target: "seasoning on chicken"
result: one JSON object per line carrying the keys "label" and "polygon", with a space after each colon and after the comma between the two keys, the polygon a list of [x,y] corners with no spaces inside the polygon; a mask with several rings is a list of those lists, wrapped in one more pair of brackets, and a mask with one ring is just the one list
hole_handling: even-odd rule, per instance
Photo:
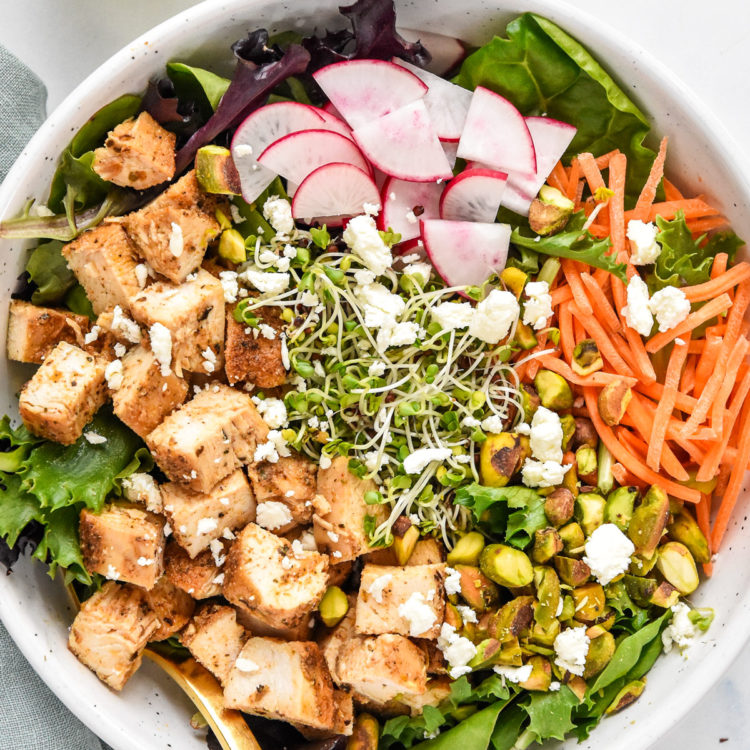
{"label": "seasoning on chicken", "polygon": [[[170,540],[166,546],[164,555],[165,567],[165,576],[176,586],[196,600],[201,600],[220,595],[222,591],[222,567],[218,566],[211,551],[207,550],[201,553],[193,559],[188,554],[176,541]],[[225,555],[228,548],[228,542],[225,542],[221,555]]]}
{"label": "seasoning on chicken", "polygon": [[159,629],[151,636],[151,641],[162,641],[180,632],[188,623],[193,614],[195,607],[195,600],[185,592],[176,586],[163,575],[151,589],[146,592],[146,600],[149,606],[157,616],[159,621]]}

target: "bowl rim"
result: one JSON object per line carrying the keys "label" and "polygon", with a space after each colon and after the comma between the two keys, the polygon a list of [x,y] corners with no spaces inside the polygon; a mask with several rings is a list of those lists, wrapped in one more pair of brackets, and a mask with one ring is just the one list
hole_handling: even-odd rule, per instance
{"label": "bowl rim", "polygon": [[[218,12],[230,16],[234,13],[246,13],[255,0],[204,0],[157,24],[117,51],[93,71],[70,92],[47,117],[20,154],[0,185],[0,220],[4,217],[15,197],[27,162],[45,151],[45,144],[57,126],[79,121],[80,117],[79,101],[94,91],[103,90],[111,79],[127,70],[142,71],[147,64],[140,58],[132,57],[132,50],[138,46],[171,40],[184,32],[185,24],[200,26],[202,21],[211,21]],[[710,138],[712,152],[721,158],[724,167],[743,188],[743,193],[750,199],[750,176],[737,164],[750,162],[746,152],[720,119],[680,77],[649,51],[606,22],[564,0],[528,0],[527,6],[536,8],[533,12],[557,18],[565,31],[570,26],[587,27],[598,42],[621,53],[636,54],[642,66],[640,73],[658,88],[668,89],[683,99],[695,114],[690,124]],[[660,707],[666,711],[651,711],[638,722],[641,733],[652,738],[652,746],[686,715],[722,677],[750,637],[750,621],[743,627],[741,618],[722,622],[722,648],[714,651],[712,659],[705,659],[690,669],[689,677],[682,678],[691,685],[702,685],[700,689],[660,697]],[[67,690],[70,680],[55,672],[53,663],[47,662],[22,620],[14,620],[4,606],[0,611],[0,619],[18,647],[39,676],[68,709],[102,739],[117,748],[131,747],[131,740],[124,728],[99,712],[75,691]],[[507,11],[505,0],[496,0],[497,11]],[[661,718],[670,716],[670,722],[665,725]],[[618,71],[612,68],[611,73],[619,79]]]}

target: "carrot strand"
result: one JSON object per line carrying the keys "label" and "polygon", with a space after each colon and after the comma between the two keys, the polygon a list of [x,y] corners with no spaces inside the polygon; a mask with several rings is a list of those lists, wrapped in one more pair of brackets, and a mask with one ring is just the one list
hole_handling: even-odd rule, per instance
{"label": "carrot strand", "polygon": [[658,186],[663,176],[668,138],[664,137],[660,144],[659,150],[653,164],[648,178],[637,201],[633,214],[635,219],[646,221],[655,197]]}

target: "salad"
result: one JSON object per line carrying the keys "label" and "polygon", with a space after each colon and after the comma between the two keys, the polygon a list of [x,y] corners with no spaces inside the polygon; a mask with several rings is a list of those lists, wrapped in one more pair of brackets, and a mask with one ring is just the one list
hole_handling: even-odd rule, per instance
{"label": "salad", "polygon": [[35,365],[18,397],[21,425],[0,421],[0,558],[9,569],[25,551],[63,576],[83,602],[70,630],[69,649],[113,690],[125,689],[149,644],[178,659],[193,658],[221,683],[226,708],[243,712],[264,748],[326,741],[325,747],[519,750],[551,739],[586,738],[603,716],[622,710],[644,693],[648,672],[664,650],[684,652],[709,628],[714,612],[691,606],[689,598],[712,569],[750,462],[749,263],[734,261],[742,242],[705,198],[685,196],[667,177],[667,137],[652,152],[647,119],[584,48],[549,20],[525,13],[479,50],[435,34],[397,34],[394,6],[385,0],[362,0],[341,9],[352,29],[309,37],[253,31],[232,46],[238,64],[231,80],[177,61],[142,95],[123,96],[93,114],[63,152],[45,204],[31,202],[21,217],[0,224],[0,236],[36,239],[10,310],[8,358]]}

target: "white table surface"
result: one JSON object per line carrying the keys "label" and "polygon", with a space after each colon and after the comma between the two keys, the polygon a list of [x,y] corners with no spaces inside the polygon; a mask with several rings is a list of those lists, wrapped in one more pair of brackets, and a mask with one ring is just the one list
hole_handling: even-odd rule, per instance
{"label": "white table surface", "polygon": [[[738,144],[737,159],[749,162],[750,152],[747,143],[750,90],[747,59],[750,36],[750,10],[744,0],[619,0],[571,0],[572,4],[589,11],[596,18],[615,27],[645,47],[687,82],[723,121]],[[48,111],[52,110],[74,87],[109,56],[143,32],[173,14],[196,3],[192,0],[23,0],[0,0],[0,43],[13,52],[40,76],[48,87]],[[686,720],[658,744],[659,750],[703,750],[714,748],[750,749],[750,646]]]}

